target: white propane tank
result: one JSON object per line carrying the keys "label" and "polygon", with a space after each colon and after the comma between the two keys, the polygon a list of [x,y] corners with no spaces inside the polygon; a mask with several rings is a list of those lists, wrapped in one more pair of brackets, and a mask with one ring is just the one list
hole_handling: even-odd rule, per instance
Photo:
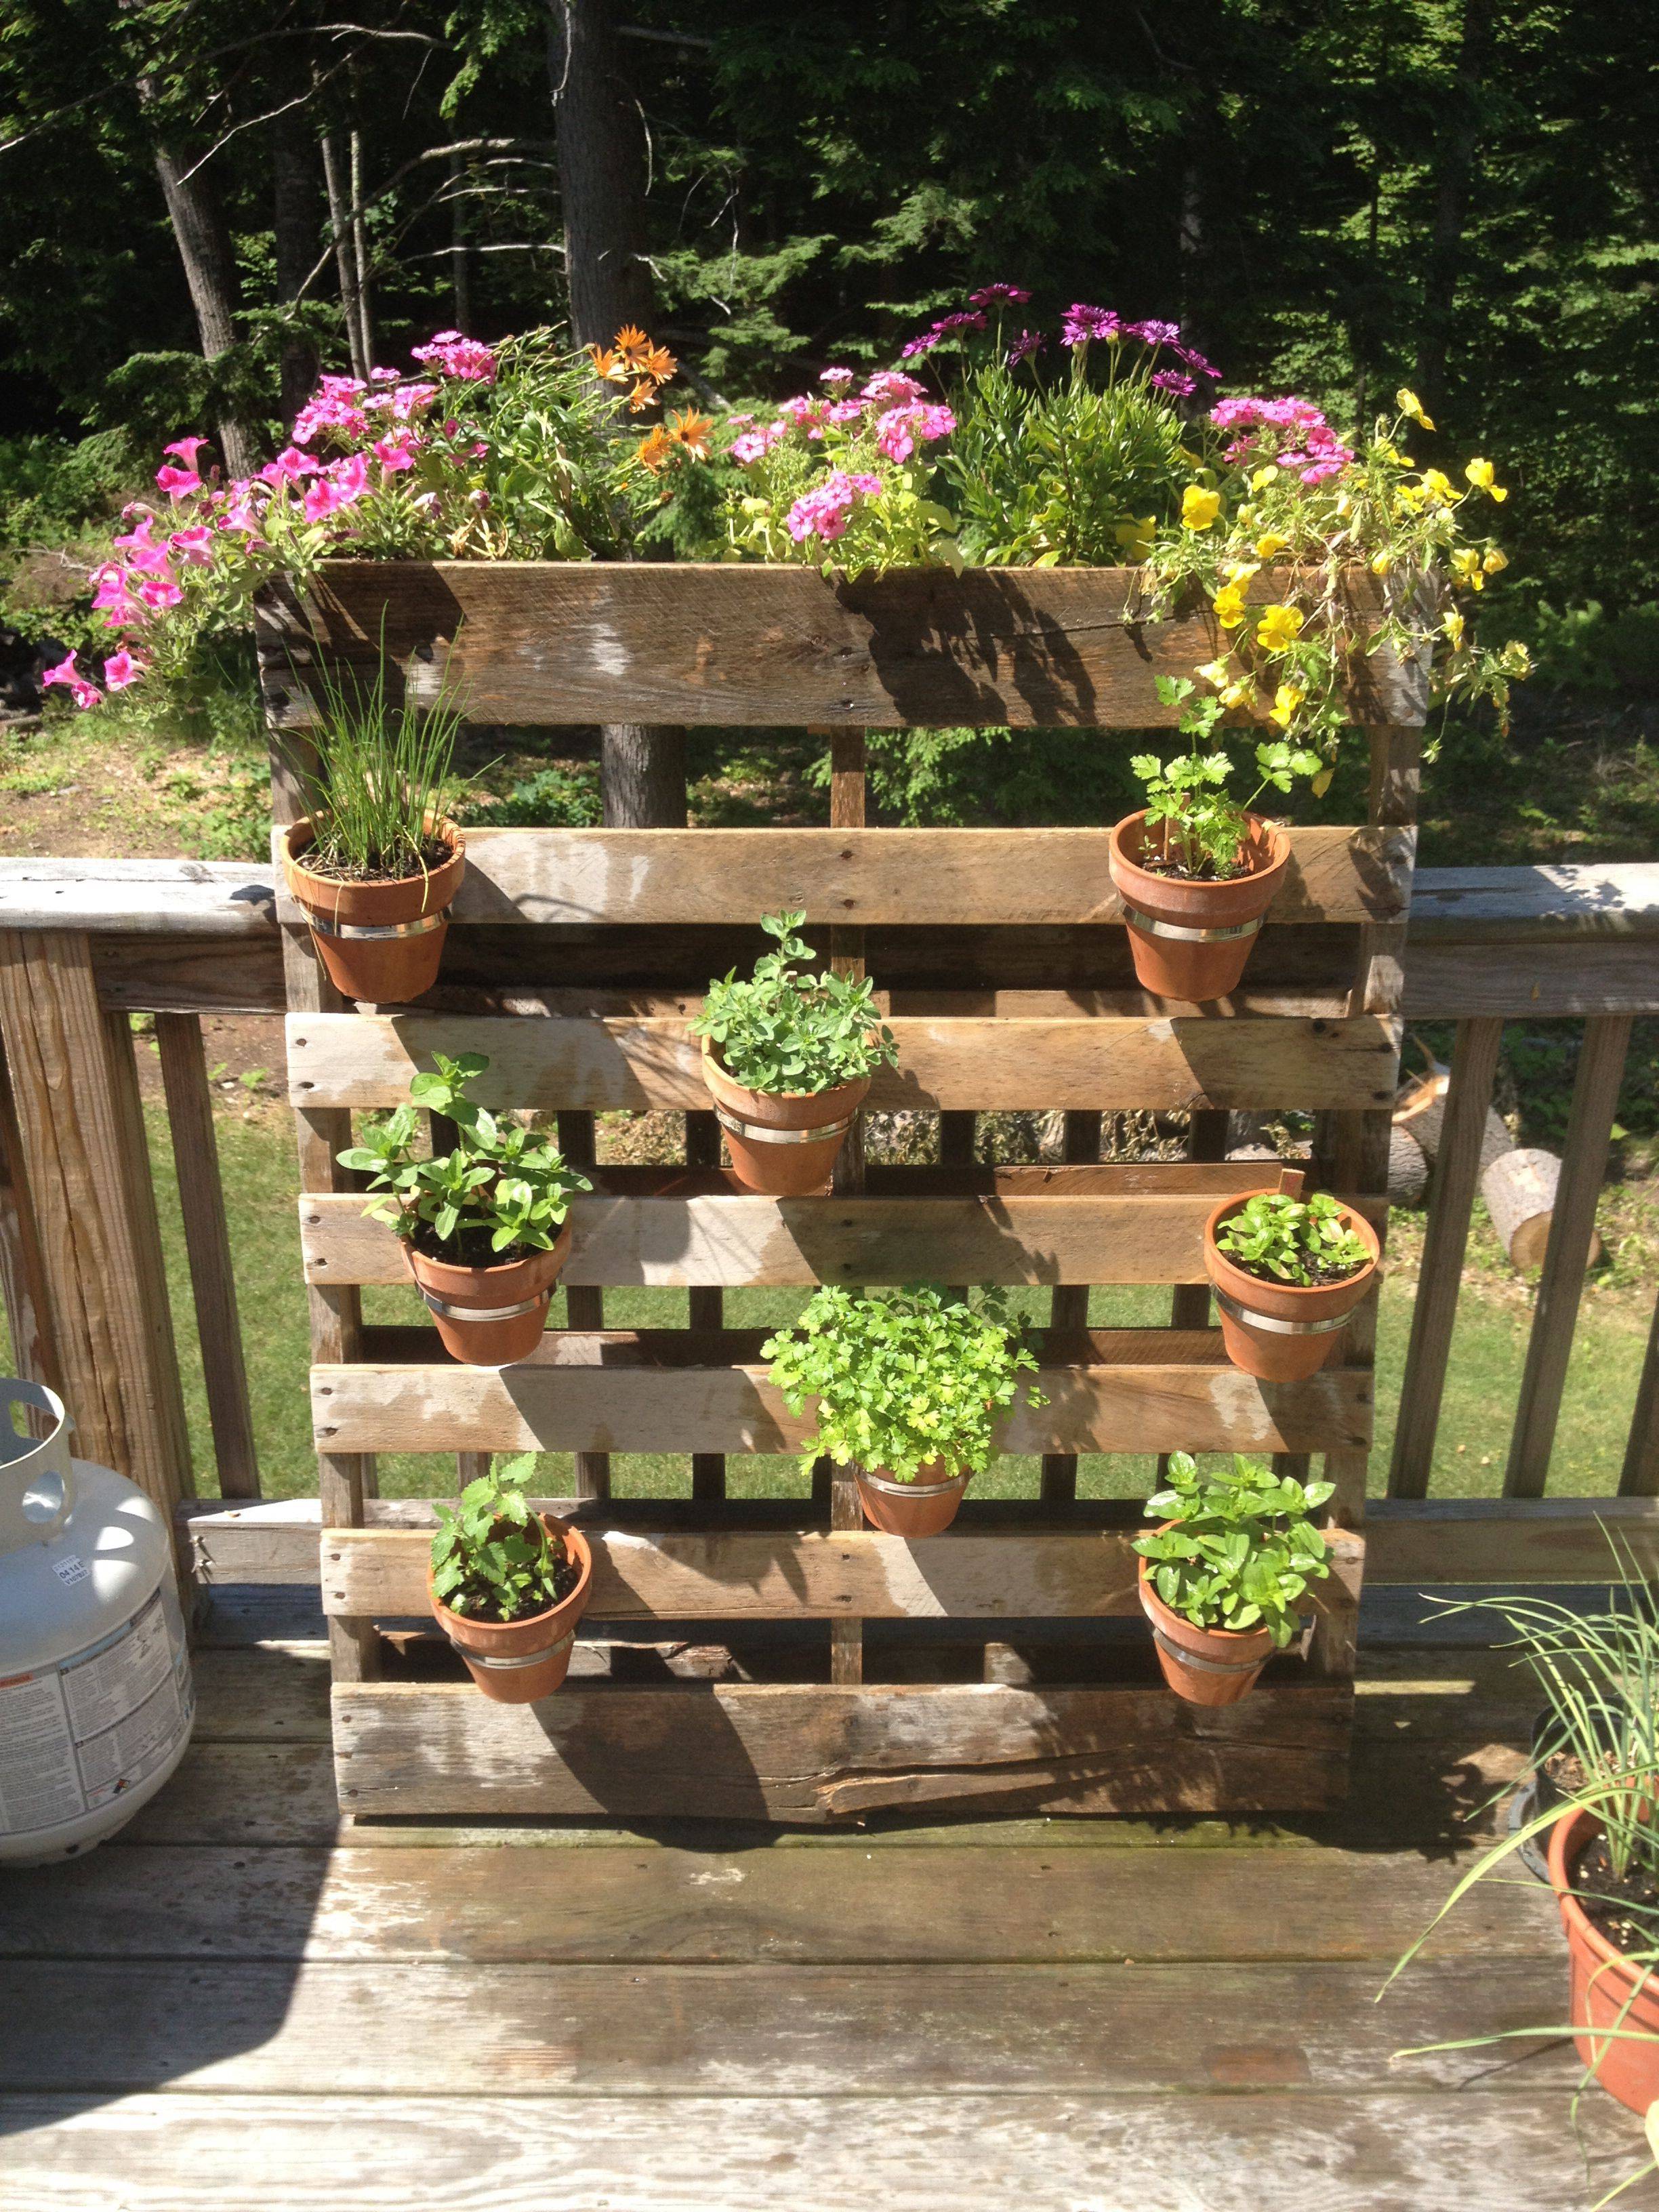
{"label": "white propane tank", "polygon": [[[34,1383],[0,1377],[0,1864],[34,1864],[73,1855],[110,1836],[160,1789],[182,1758],[194,1718],[194,1698],[168,1529],[161,1513],[134,1485],[106,1468],[70,1457],[65,1407],[54,1392]],[[55,1424],[45,1441],[16,1432],[18,1408],[38,1408]]]}

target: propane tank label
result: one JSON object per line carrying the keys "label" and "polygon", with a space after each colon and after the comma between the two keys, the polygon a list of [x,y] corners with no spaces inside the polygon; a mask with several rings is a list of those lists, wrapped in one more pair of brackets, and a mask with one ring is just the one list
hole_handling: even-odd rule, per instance
{"label": "propane tank label", "polygon": [[88,1579],[91,1572],[85,1561],[76,1556],[71,1555],[53,1562],[53,1572],[65,1587],[73,1587]]}
{"label": "propane tank label", "polygon": [[101,1808],[143,1782],[167,1759],[189,1729],[194,1706],[180,1616],[170,1589],[158,1590],[138,1613],[112,1636],[53,1667],[0,1681],[0,1828],[15,1834],[53,1826]]}

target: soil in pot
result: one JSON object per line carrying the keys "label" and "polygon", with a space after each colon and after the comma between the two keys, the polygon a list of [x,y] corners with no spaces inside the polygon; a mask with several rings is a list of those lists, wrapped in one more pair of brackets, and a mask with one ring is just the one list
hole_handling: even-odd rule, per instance
{"label": "soil in pot", "polygon": [[285,837],[285,869],[290,890],[311,922],[314,945],[332,984],[348,1000],[403,1005],[432,988],[440,971],[448,913],[465,870],[465,838],[447,818],[432,824],[424,872],[396,878],[355,878],[337,871],[315,872],[304,863],[315,836],[309,819],[290,824]]}
{"label": "soil in pot", "polygon": [[1652,1923],[1632,1914],[1633,1905],[1659,1903],[1659,1893],[1639,1881],[1634,1887],[1613,1877],[1598,1820],[1586,1811],[1566,1812],[1550,1832],[1549,1869],[1568,1944],[1571,1975],[1569,2020],[1575,2029],[1628,2031],[1598,2042],[1589,2033],[1575,2033],[1575,2047],[1586,2067],[1595,2065],[1596,2081],[1621,2103],[1642,2115],[1659,2095],[1659,1979],[1625,1954],[1626,1947],[1644,1948],[1653,1944]]}
{"label": "soil in pot", "polygon": [[763,1093],[737,1084],[705,1040],[702,1066],[738,1179],[748,1189],[763,1194],[784,1196],[814,1194],[828,1188],[837,1153],[871,1086],[868,1077],[817,1093]]}
{"label": "soil in pot", "polygon": [[1216,1240],[1230,1215],[1257,1194],[1242,1194],[1218,1205],[1206,1226],[1203,1256],[1206,1273],[1217,1295],[1224,1346],[1232,1365],[1261,1380],[1278,1381],[1302,1380],[1322,1369],[1335,1347],[1350,1314],[1370,1289],[1381,1256],[1376,1234],[1365,1218],[1344,1206],[1343,1224],[1361,1237],[1371,1255],[1369,1264],[1347,1275],[1310,1285],[1291,1285],[1248,1269],[1221,1251]]}
{"label": "soil in pot", "polygon": [[537,1348],[545,1328],[551,1292],[568,1255],[573,1231],[567,1223],[550,1249],[533,1251],[520,1258],[492,1265],[460,1265],[406,1243],[404,1248],[414,1280],[432,1315],[445,1349],[462,1364],[499,1368],[527,1358]]}
{"label": "soil in pot", "polygon": [[924,1463],[914,1481],[898,1482],[881,1470],[854,1469],[861,1508],[866,1521],[878,1530],[908,1539],[939,1534],[955,1518],[969,1478],[967,1474],[948,1477],[943,1461]]}
{"label": "soil in pot", "polygon": [[1262,921],[1285,880],[1291,853],[1285,830],[1253,814],[1241,855],[1242,872],[1231,878],[1186,876],[1164,860],[1162,838],[1141,811],[1121,820],[1110,833],[1109,866],[1114,884],[1121,896],[1135,973],[1143,988],[1163,997],[1200,1003],[1226,996],[1237,988]]}
{"label": "soil in pot", "polygon": [[1151,1583],[1152,1562],[1142,1558],[1139,1564],[1138,1586],[1141,1605],[1152,1626],[1158,1663],[1167,1686],[1186,1702],[1207,1708],[1240,1702],[1253,1689],[1274,1647],[1271,1632],[1266,1628],[1241,1632],[1199,1627],[1166,1605]]}
{"label": "soil in pot", "polygon": [[592,1555],[582,1532],[552,1515],[543,1515],[544,1527],[562,1543],[564,1556],[555,1575],[556,1602],[538,1613],[506,1624],[454,1613],[433,1595],[428,1571],[428,1598],[440,1628],[460,1654],[476,1685],[492,1702],[530,1703],[558,1689],[568,1671],[576,1626],[585,1611],[592,1585]]}

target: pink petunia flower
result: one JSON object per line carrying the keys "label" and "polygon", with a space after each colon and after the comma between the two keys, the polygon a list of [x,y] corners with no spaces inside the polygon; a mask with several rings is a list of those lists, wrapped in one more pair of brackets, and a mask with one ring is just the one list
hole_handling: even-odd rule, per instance
{"label": "pink petunia flower", "polygon": [[387,473],[394,473],[410,469],[414,465],[416,441],[411,432],[406,430],[374,441],[371,450]]}
{"label": "pink petunia flower", "polygon": [[43,689],[61,686],[68,689],[76,707],[83,709],[100,703],[103,696],[94,684],[81,676],[75,667],[74,655],[71,651],[60,664],[43,672],[40,681]]}
{"label": "pink petunia flower", "polygon": [[202,489],[202,480],[194,469],[164,465],[155,472],[155,481],[159,488],[175,501],[188,494]]}
{"label": "pink petunia flower", "polygon": [[106,687],[111,691],[121,690],[139,680],[148,671],[149,664],[124,647],[104,661],[104,675]]}

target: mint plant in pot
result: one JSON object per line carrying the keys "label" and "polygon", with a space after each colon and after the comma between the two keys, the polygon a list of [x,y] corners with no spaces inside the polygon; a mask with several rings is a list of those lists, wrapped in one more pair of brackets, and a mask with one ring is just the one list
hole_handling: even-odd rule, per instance
{"label": "mint plant in pot", "polygon": [[[396,1228],[416,1285],[450,1354],[464,1364],[500,1367],[525,1358],[537,1347],[544,1328],[551,1292],[568,1255],[571,1237],[567,1218],[572,1194],[592,1188],[544,1136],[487,1111],[467,1095],[467,1085],[489,1066],[483,1054],[437,1055],[437,1071],[411,1079],[410,1103],[365,1128],[362,1142],[338,1154],[342,1166],[369,1175],[371,1191],[385,1193],[367,1212]],[[459,1134],[453,1149],[434,1156],[416,1152],[422,1109],[452,1121]]]}
{"label": "mint plant in pot", "polygon": [[447,695],[427,708],[388,703],[384,659],[367,687],[350,689],[319,673],[318,718],[310,732],[324,775],[309,816],[289,825],[281,840],[284,870],[290,893],[306,912],[319,956],[336,988],[349,1000],[404,1005],[431,988],[439,973],[450,910],[465,872],[465,839],[447,812],[454,793],[453,757],[462,717]]}
{"label": "mint plant in pot", "polygon": [[[763,1347],[773,1382],[797,1417],[814,1401],[815,1432],[802,1457],[807,1468],[820,1454],[854,1468],[865,1516],[876,1528],[906,1538],[937,1534],[954,1518],[969,1477],[988,1467],[996,1414],[1015,1401],[1018,1373],[1037,1366],[1001,1293],[986,1289],[968,1303],[934,1285],[916,1285],[872,1297],[827,1285],[815,1293],[792,1328],[775,1334]],[[1047,1402],[1027,1384],[1027,1405]]]}
{"label": "mint plant in pot", "polygon": [[802,969],[812,950],[798,934],[805,912],[765,916],[761,926],[778,946],[757,962],[752,979],[738,980],[734,972],[711,984],[691,1030],[702,1040],[703,1073],[739,1179],[750,1190],[772,1195],[798,1195],[823,1190],[877,1067],[896,1063],[893,1035],[877,1018],[872,984],[862,979]]}
{"label": "mint plant in pot", "polygon": [[1188,1703],[1210,1707],[1237,1702],[1252,1690],[1269,1656],[1292,1642],[1300,1626],[1300,1603],[1310,1583],[1330,1572],[1325,1540],[1310,1516],[1332,1494],[1334,1485],[1279,1477],[1267,1462],[1235,1455],[1231,1470],[1201,1475],[1191,1455],[1176,1451],[1169,1459],[1170,1487],[1150,1498],[1146,1512],[1161,1525],[1136,1540],[1140,1601],[1152,1628],[1159,1665],[1168,1686]]}
{"label": "mint plant in pot", "polygon": [[1204,1264],[1218,1299],[1224,1346],[1232,1364],[1246,1373],[1269,1382],[1304,1379],[1325,1365],[1350,1315],[1372,1285],[1381,1260],[1377,1235],[1364,1217],[1325,1192],[1302,1197],[1300,1171],[1286,1170],[1280,1188],[1226,1200],[1211,1214],[1204,1232]]}
{"label": "mint plant in pot", "polygon": [[1158,690],[1166,706],[1185,702],[1180,728],[1190,741],[1187,752],[1163,763],[1151,753],[1134,757],[1131,766],[1146,787],[1146,805],[1116,824],[1109,844],[1109,873],[1122,899],[1136,976],[1145,988],[1168,998],[1201,1003],[1223,997],[1237,988],[1262,921],[1284,882],[1291,854],[1285,831],[1249,809],[1265,790],[1288,792],[1295,775],[1314,775],[1322,767],[1318,757],[1279,738],[1263,738],[1255,747],[1258,781],[1250,800],[1242,804],[1226,789],[1234,767],[1223,741],[1227,706],[1220,696],[1191,702],[1191,680],[1158,678]]}
{"label": "mint plant in pot", "polygon": [[427,1587],[434,1617],[485,1696],[496,1702],[528,1703],[549,1694],[562,1684],[568,1669],[575,1627],[586,1607],[593,1573],[590,1549],[580,1530],[551,1515],[535,1513],[520,1486],[532,1473],[536,1456],[530,1452],[465,1485],[454,1508],[438,1506],[439,1528],[432,1546]]}

